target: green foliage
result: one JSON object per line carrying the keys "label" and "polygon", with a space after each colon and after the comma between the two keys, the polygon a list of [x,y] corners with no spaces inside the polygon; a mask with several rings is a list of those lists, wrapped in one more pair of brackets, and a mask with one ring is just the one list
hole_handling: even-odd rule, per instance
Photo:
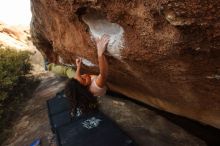
{"label": "green foliage", "polygon": [[[12,113],[17,110],[17,108],[16,110],[18,104],[24,96],[24,94],[28,88],[29,88],[27,84],[29,82],[30,84],[30,81],[25,75],[29,73],[32,67],[30,63],[29,62],[30,53],[26,51],[17,51],[9,48],[5,49],[1,49],[1,45],[0,47],[0,131],[2,131],[5,127],[6,129],[7,122],[13,118]],[[2,138],[1,136],[0,140],[0,142]]]}
{"label": "green foliage", "polygon": [[[25,51],[17,52],[16,50],[8,49],[1,49],[0,54],[0,96],[0,107],[9,96],[10,92],[12,92],[14,88],[18,83],[20,78],[26,74],[30,72],[31,67],[30,63],[28,61],[30,53]],[[1,119],[1,114],[0,117]]]}

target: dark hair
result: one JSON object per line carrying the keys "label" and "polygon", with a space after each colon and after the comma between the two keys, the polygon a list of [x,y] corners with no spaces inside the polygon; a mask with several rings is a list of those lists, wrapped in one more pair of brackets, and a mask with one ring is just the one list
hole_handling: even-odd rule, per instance
{"label": "dark hair", "polygon": [[73,115],[74,117],[77,113],[76,112],[77,109],[80,110],[81,114],[91,113],[92,112],[96,111],[98,106],[97,105],[97,98],[90,93],[86,87],[80,84],[77,80],[73,79],[72,79],[68,81],[64,90],[65,95],[66,95],[69,100],[71,104],[72,112],[74,112]]}

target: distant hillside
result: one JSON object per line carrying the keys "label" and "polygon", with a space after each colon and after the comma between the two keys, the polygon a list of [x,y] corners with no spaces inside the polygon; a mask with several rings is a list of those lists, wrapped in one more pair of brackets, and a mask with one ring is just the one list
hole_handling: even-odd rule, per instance
{"label": "distant hillside", "polygon": [[31,40],[30,34],[29,27],[21,26],[11,26],[7,25],[2,22],[0,22],[0,43],[1,49],[8,48],[14,48],[14,49],[23,51],[25,50],[29,51],[33,53],[30,60],[32,64],[34,67],[35,72],[42,71],[43,71],[43,58],[40,52],[36,49]]}

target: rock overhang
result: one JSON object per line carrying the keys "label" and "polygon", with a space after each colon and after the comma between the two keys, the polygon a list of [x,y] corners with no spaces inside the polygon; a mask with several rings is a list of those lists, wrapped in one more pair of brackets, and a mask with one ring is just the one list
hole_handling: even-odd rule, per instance
{"label": "rock overhang", "polygon": [[[94,37],[98,37],[107,32],[112,35],[112,40],[108,47],[109,75],[109,83],[111,89],[161,109],[180,115],[220,128],[220,103],[219,99],[220,89],[218,77],[220,65],[220,53],[218,48],[220,40],[218,10],[219,4],[213,1],[208,2],[202,1],[171,1],[167,0],[163,1],[133,1],[129,2],[121,1],[81,1],[75,2],[71,1],[58,1],[46,0],[45,2],[32,0],[33,13],[32,32],[35,43],[53,62],[57,56],[61,56],[65,63],[75,64],[74,63],[76,57],[82,57],[91,62],[94,66],[87,65],[84,70],[88,72],[98,72],[96,53],[96,49],[94,43]],[[95,13],[87,12],[87,9],[95,9],[102,14],[106,14],[100,16]],[[212,6],[213,8],[209,11],[205,10]],[[83,20],[83,16],[90,20]],[[101,29],[96,30],[96,26]]]}

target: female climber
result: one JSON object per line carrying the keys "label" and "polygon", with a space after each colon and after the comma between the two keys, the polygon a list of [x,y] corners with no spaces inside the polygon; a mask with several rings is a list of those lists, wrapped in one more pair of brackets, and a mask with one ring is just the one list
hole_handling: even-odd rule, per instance
{"label": "female climber", "polygon": [[107,45],[109,41],[109,36],[105,34],[100,39],[96,39],[97,53],[98,57],[99,69],[99,75],[82,74],[81,76],[80,72],[82,59],[76,59],[76,65],[77,67],[75,77],[74,77],[78,82],[87,87],[90,92],[95,96],[100,96],[105,95],[107,89],[106,84],[107,77],[108,73],[108,64],[105,56],[104,53],[106,49]]}
{"label": "female climber", "polygon": [[[85,74],[81,75],[80,72],[82,59],[79,59],[81,58],[76,59],[76,65],[77,67],[76,72],[73,68],[62,65],[51,63],[47,65],[47,69],[58,75],[63,76],[65,76],[71,79],[70,81],[70,83],[72,79],[76,79],[79,83],[85,87],[95,96],[101,96],[105,94],[107,89],[106,87],[106,83],[108,71],[108,64],[106,59],[104,53],[106,49],[107,45],[109,41],[109,36],[105,34],[100,39],[96,39],[97,53],[98,57],[99,67],[100,72],[98,76],[96,75]],[[72,84],[67,84],[70,85]]]}

